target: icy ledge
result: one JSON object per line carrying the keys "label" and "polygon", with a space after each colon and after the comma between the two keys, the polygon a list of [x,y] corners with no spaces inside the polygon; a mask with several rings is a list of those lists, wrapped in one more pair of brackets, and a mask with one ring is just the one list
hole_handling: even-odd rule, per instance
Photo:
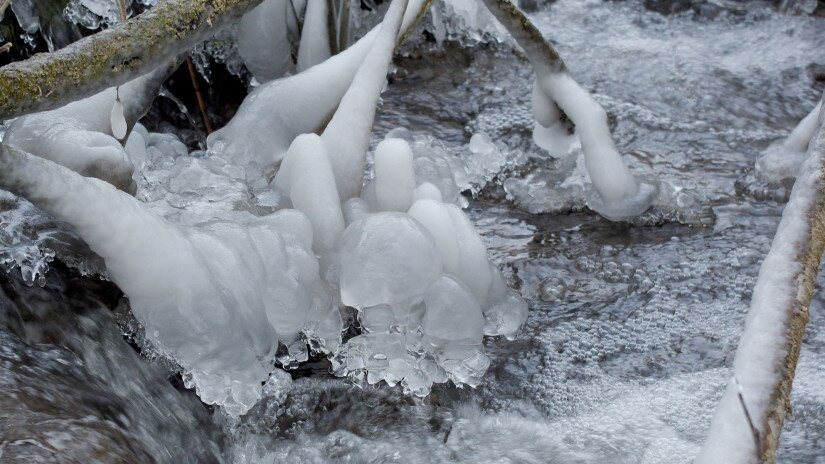
{"label": "icy ledge", "polygon": [[[709,463],[752,464],[773,461],[784,419],[789,407],[791,387],[808,317],[808,311],[825,242],[825,123],[825,112],[820,112],[818,119],[818,132],[810,142],[807,159],[802,165],[770,250],[762,265],[753,294],[751,306],[733,365],[734,378],[730,381],[713,419],[705,444],[695,462],[699,464]],[[742,403],[746,405],[755,430],[750,428]]]}

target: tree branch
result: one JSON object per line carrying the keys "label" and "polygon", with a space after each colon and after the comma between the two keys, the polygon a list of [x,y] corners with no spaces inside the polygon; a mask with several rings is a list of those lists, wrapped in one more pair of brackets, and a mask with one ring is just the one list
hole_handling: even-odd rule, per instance
{"label": "tree branch", "polygon": [[158,64],[178,55],[229,25],[261,2],[261,0],[166,0],[144,13],[116,26],[83,39],[53,53],[36,55],[29,60],[13,63],[0,68],[0,120],[33,112],[52,109],[99,92],[109,87],[122,84],[154,69]]}
{"label": "tree branch", "polygon": [[825,243],[825,113],[820,113],[819,130],[811,141],[807,159],[802,166],[770,250],[761,267],[744,331],[734,361],[734,374],[748,400],[748,410],[761,439],[756,441],[741,407],[736,382],[731,381],[716,411],[702,451],[694,462],[698,464],[723,462],[733,464],[773,463],[785,416],[790,409],[791,388],[809,314],[809,308]]}

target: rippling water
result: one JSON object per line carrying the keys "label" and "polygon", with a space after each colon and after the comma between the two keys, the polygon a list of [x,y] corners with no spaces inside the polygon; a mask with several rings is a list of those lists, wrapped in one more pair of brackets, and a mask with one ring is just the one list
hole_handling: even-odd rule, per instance
{"label": "rippling water", "polygon": [[[119,334],[132,331],[117,289],[58,264],[48,271],[45,288],[24,286],[16,270],[1,279],[0,323],[0,461],[23,462],[60,452],[86,463],[92,454],[105,462],[325,462],[445,462],[688,463],[703,441],[712,413],[726,383],[756,276],[781,215],[785,187],[761,185],[751,175],[755,160],[769,143],[784,136],[815,104],[824,89],[805,69],[812,63],[825,63],[825,19],[780,14],[760,3],[710,19],[689,13],[667,17],[644,9],[641,3],[560,0],[531,14],[542,31],[557,44],[572,73],[607,109],[620,151],[629,154],[635,172],[658,176],[675,192],[669,210],[655,212],[641,225],[610,223],[586,211],[578,194],[553,188],[575,171],[574,162],[549,160],[530,140],[530,66],[507,44],[430,44],[399,60],[379,114],[375,140],[398,125],[432,138],[466,166],[465,186],[477,193],[468,210],[510,283],[530,301],[530,317],[518,341],[487,340],[493,364],[479,389],[440,388],[423,401],[384,386],[363,391],[329,375],[323,361],[312,363],[268,386],[268,396],[236,423],[206,409],[178,383],[162,360],[139,357]],[[821,463],[825,452],[825,298],[816,295],[792,394],[793,418],[785,423],[778,463]],[[16,244],[59,248],[69,239],[51,240],[24,228]],[[470,136],[483,132],[501,144],[484,158],[471,151]],[[8,200],[1,211],[16,211],[21,207]]]}

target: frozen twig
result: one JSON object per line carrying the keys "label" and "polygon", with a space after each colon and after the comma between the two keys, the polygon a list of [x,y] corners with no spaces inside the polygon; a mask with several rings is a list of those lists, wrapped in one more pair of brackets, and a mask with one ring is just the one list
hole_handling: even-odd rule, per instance
{"label": "frozen twig", "polygon": [[[716,411],[705,443],[695,462],[699,464],[724,462],[731,464],[773,463],[785,416],[789,412],[791,388],[809,314],[809,308],[825,243],[825,133],[824,114],[820,113],[818,120],[819,128],[810,143],[806,160],[802,166],[783,214],[770,250],[762,265],[753,294],[751,306],[733,365],[735,381],[730,382]],[[743,427],[739,382],[749,394],[747,413],[752,419],[752,428]],[[754,440],[753,429],[761,431],[759,441]]]}
{"label": "frozen twig", "polygon": [[119,18],[121,22],[125,22],[128,18],[128,10],[124,0],[116,0],[117,2],[119,14]]}
{"label": "frozen twig", "polygon": [[207,113],[205,102],[202,95],[199,83],[198,84],[195,68],[190,57],[186,57],[186,62],[188,71],[193,88],[197,103],[207,135],[211,134],[213,131],[212,125]]}
{"label": "frozen twig", "polygon": [[561,123],[561,110],[573,121],[580,136],[586,167],[595,189],[601,198],[597,201],[588,203],[590,207],[609,219],[622,219],[635,216],[645,211],[651,204],[655,195],[655,188],[646,185],[640,186],[616,149],[607,122],[606,112],[593,98],[588,91],[581,87],[569,74],[561,57],[524,13],[509,0],[478,0],[483,2],[500,23],[506,28],[524,51],[537,75],[533,96],[534,115],[541,131],[555,131]]}
{"label": "frozen twig", "polygon": [[734,376],[733,380],[737,388],[737,393],[738,399],[749,427],[753,436],[757,458],[759,458],[759,452],[762,448],[761,441],[761,434],[755,425],[745,401],[742,386]]}
{"label": "frozen twig", "polygon": [[158,64],[180,54],[231,24],[262,0],[177,0],[160,2],[148,11],[106,30],[80,40],[56,52],[36,55],[28,60],[12,63],[0,68],[0,120],[37,111],[52,109],[99,92],[106,88],[122,84],[154,69]]}

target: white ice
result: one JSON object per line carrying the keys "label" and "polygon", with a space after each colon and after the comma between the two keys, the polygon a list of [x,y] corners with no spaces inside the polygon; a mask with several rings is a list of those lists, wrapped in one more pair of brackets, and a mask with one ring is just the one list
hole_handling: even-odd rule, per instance
{"label": "white ice", "polygon": [[822,109],[821,100],[817,105],[792,131],[786,138],[770,145],[756,163],[755,170],[758,177],[762,180],[769,182],[779,182],[785,179],[791,179],[796,177],[800,168],[806,157],[808,146],[820,125],[819,120]]}
{"label": "white ice", "polygon": [[324,61],[329,58],[332,54],[330,47],[330,32],[328,26],[328,17],[329,13],[328,8],[329,2],[326,0],[307,0],[307,4],[306,8],[297,60],[297,71],[301,72]]}
{"label": "white ice", "polygon": [[243,16],[238,26],[237,39],[238,52],[247,68],[259,82],[263,83],[283,76],[290,68],[292,64],[291,55],[291,46],[289,41],[287,15],[289,0],[266,0]]}
{"label": "white ice", "polygon": [[[270,179],[275,167],[282,159],[292,141],[300,134],[312,132],[318,133],[323,130],[329,118],[335,111],[352,82],[356,72],[368,54],[381,26],[377,27],[344,51],[319,64],[297,75],[269,82],[256,88],[244,101],[233,119],[223,128],[210,135],[207,141],[210,152],[221,156],[246,169],[251,181],[265,184]],[[402,25],[404,31],[409,29],[425,0],[410,0]]]}
{"label": "white ice", "polygon": [[[22,116],[9,123],[3,143],[29,153],[51,160],[85,176],[97,177],[108,182],[125,191],[134,192],[135,186],[132,178],[133,166],[122,145],[114,135],[120,135],[123,140],[136,122],[149,108],[160,86],[174,67],[168,64],[149,74],[145,75],[116,88],[110,88],[88,98],[71,103],[54,110]],[[119,93],[121,105],[117,105],[116,98]]]}

